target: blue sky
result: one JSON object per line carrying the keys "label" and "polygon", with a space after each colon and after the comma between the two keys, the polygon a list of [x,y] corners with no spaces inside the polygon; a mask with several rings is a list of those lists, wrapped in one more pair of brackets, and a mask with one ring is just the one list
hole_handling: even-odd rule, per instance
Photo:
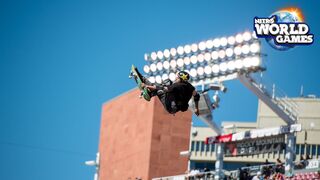
{"label": "blue sky", "polygon": [[[293,5],[301,8],[315,38],[313,46],[298,47],[286,52],[276,51],[263,42],[262,51],[268,55],[265,59],[268,68],[267,75],[290,96],[299,96],[300,85],[304,85],[305,93],[320,95],[318,66],[320,66],[318,55],[319,49],[320,15],[317,9],[320,5],[319,1],[272,1],[267,0],[255,1],[148,1],[109,1],[67,0],[45,1],[41,0],[21,1],[13,0],[0,2],[0,115],[0,147],[1,155],[0,179],[9,180],[37,180],[44,179],[48,180],[93,179],[94,168],[85,166],[83,161],[93,159],[98,148],[101,108],[104,102],[134,87],[134,83],[127,78],[131,63],[135,64],[141,69],[145,63],[143,59],[144,53],[163,49],[225,35],[230,35],[247,30],[252,30],[252,21],[254,16],[267,16],[280,8]],[[215,117],[218,121],[229,120],[254,121],[256,118],[257,98],[237,81],[227,82],[229,92],[222,96],[221,108],[215,112]]]}

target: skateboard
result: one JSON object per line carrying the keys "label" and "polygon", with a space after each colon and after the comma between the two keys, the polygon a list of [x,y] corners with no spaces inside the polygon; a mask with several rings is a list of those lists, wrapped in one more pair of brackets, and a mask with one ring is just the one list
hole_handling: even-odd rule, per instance
{"label": "skateboard", "polygon": [[140,90],[141,94],[140,93],[140,98],[144,97],[143,98],[147,101],[150,101],[151,97],[150,96],[149,91],[146,87],[142,87],[142,77],[140,77],[138,72],[136,71],[138,71],[134,65],[132,65],[129,77],[131,79],[133,77],[137,85],[137,86]]}

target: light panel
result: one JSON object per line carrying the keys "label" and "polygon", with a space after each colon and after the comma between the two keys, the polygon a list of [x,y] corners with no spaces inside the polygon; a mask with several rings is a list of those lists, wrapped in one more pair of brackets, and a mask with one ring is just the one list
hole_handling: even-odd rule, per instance
{"label": "light panel", "polygon": [[[210,82],[214,79],[229,79],[239,72],[239,71],[249,72],[247,73],[265,70],[260,66],[262,66],[260,54],[261,47],[260,42],[253,32],[245,32],[230,36],[225,36],[193,43],[178,46],[167,49],[155,51],[145,55],[144,57],[148,64],[143,67],[144,72],[150,77],[153,77],[155,82],[159,82],[167,79],[174,80],[176,77],[175,72],[182,70],[189,72],[191,76],[191,83],[196,84],[199,82]],[[232,74],[233,76],[228,76]]]}

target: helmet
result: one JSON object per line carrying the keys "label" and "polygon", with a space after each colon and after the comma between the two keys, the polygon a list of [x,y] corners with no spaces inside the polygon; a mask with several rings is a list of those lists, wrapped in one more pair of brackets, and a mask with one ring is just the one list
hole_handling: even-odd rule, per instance
{"label": "helmet", "polygon": [[177,76],[183,81],[187,81],[191,78],[190,77],[189,73],[188,73],[184,71],[181,71],[177,73]]}

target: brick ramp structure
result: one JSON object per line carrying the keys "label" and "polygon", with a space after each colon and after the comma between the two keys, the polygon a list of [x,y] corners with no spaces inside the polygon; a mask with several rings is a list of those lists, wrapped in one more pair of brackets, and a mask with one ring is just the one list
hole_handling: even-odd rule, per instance
{"label": "brick ramp structure", "polygon": [[175,175],[184,173],[187,169],[187,163],[188,159],[179,155],[180,151],[188,150],[189,144],[189,138],[192,113],[190,112],[178,113],[174,116],[166,112],[158,98],[154,98],[149,102],[138,98],[139,94],[138,90],[134,89],[104,104],[102,108],[102,112],[100,136],[99,150],[100,154],[100,180],[116,180],[141,178],[144,180],[148,180],[155,177]]}

